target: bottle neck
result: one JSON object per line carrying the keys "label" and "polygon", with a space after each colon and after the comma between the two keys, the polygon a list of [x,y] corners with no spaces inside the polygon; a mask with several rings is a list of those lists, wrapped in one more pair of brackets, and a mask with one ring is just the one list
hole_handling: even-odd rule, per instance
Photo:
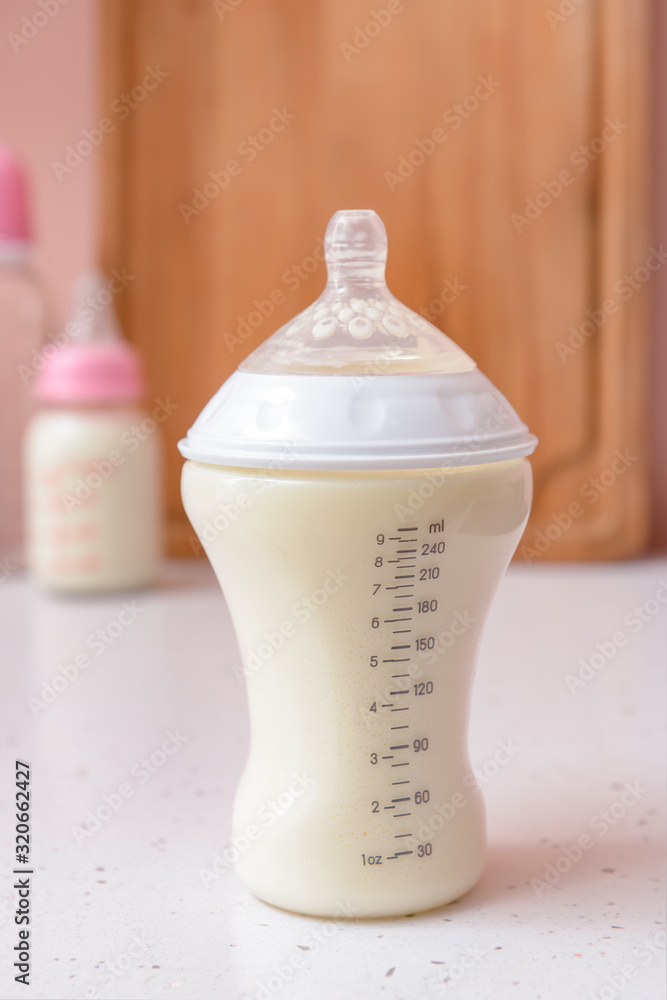
{"label": "bottle neck", "polygon": [[0,240],[0,266],[24,266],[32,263],[33,255],[33,250],[31,242],[24,240]]}
{"label": "bottle neck", "polygon": [[359,288],[369,289],[376,288],[381,289],[385,287],[385,262],[356,260],[343,263],[339,262],[336,266],[329,269],[327,277],[327,289],[337,294],[350,296]]}

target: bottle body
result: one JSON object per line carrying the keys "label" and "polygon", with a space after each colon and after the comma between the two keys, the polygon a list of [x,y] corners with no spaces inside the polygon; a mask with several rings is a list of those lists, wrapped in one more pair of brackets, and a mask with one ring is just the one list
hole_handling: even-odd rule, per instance
{"label": "bottle body", "polygon": [[78,592],[146,586],[155,579],[161,551],[161,514],[160,509],[161,445],[154,421],[147,420],[142,409],[133,404],[86,406],[53,406],[39,410],[30,421],[24,441],[24,471],[28,567],[39,584],[52,590]]}
{"label": "bottle body", "polygon": [[4,260],[0,254],[0,339],[4,361],[0,370],[0,388],[3,400],[3,426],[0,434],[3,444],[0,454],[0,480],[3,484],[0,494],[0,559],[8,559],[14,568],[23,561],[23,521],[21,487],[21,445],[23,433],[34,406],[31,391],[36,372],[35,357],[43,337],[46,323],[44,297],[36,276],[26,259],[10,257]]}
{"label": "bottle body", "polygon": [[348,904],[354,916],[401,915],[437,906],[457,898],[474,884],[482,871],[485,850],[484,809],[467,757],[467,716],[477,645],[491,598],[523,532],[530,507],[532,480],[529,462],[519,459],[469,467],[365,473],[249,471],[186,461],[182,482],[183,503],[224,590],[238,638],[250,712],[251,749],[234,805],[233,826],[240,877],[256,895],[276,905],[307,914],[338,917]]}

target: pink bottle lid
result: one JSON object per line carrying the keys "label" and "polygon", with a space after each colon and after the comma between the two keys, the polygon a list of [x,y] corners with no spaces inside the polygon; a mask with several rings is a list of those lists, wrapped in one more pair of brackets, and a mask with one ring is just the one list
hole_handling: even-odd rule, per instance
{"label": "pink bottle lid", "polygon": [[39,401],[53,403],[104,403],[138,400],[145,395],[146,389],[141,358],[136,348],[124,340],[112,304],[111,288],[102,272],[91,272],[80,277],[75,284],[73,320],[65,329],[66,341],[61,347],[56,343],[46,345],[41,351],[46,363],[34,384],[34,394]]}
{"label": "pink bottle lid", "polygon": [[23,244],[29,242],[31,237],[29,221],[27,183],[25,169],[12,151],[7,147],[0,145],[0,244]]}
{"label": "pink bottle lid", "polygon": [[41,402],[64,403],[88,403],[138,400],[145,395],[145,386],[141,361],[137,350],[127,342],[96,344],[92,343],[72,344],[61,349],[54,347],[55,352],[35,382],[34,391],[36,398]]}

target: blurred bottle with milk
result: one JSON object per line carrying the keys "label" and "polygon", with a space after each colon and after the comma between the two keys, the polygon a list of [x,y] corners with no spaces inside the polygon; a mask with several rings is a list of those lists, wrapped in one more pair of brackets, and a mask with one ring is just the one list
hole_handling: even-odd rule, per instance
{"label": "blurred bottle with milk", "polygon": [[157,401],[149,415],[144,407],[146,387],[139,351],[123,338],[112,303],[115,279],[108,280],[100,272],[83,274],[75,284],[73,315],[60,344],[51,344],[47,359],[32,387],[38,406],[27,427],[24,442],[24,470],[28,567],[35,580],[47,590],[74,593],[146,586],[155,580],[161,553],[162,527],[160,490],[161,470],[160,424],[167,418],[172,406]]}

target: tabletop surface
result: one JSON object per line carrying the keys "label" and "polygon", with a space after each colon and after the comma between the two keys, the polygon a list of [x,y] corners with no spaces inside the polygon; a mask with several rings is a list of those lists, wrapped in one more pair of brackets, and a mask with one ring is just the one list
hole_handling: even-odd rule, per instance
{"label": "tabletop surface", "polygon": [[[475,888],[454,904],[408,918],[326,921],[285,912],[255,899],[218,858],[230,858],[230,806],[249,745],[245,693],[235,670],[238,654],[227,609],[207,563],[169,563],[154,591],[67,600],[41,594],[18,572],[1,583],[0,622],[3,639],[0,794],[2,866],[0,893],[0,997],[137,998],[332,1000],[496,997],[517,1000],[651,1000],[664,997],[665,937],[663,905],[665,608],[667,600],[667,563],[655,560],[620,564],[512,566],[498,593],[483,636],[473,697],[470,746],[487,806],[489,849],[485,872]],[[17,943],[14,830],[14,759],[30,762],[33,834],[31,890],[31,986],[14,983],[8,959]]]}

